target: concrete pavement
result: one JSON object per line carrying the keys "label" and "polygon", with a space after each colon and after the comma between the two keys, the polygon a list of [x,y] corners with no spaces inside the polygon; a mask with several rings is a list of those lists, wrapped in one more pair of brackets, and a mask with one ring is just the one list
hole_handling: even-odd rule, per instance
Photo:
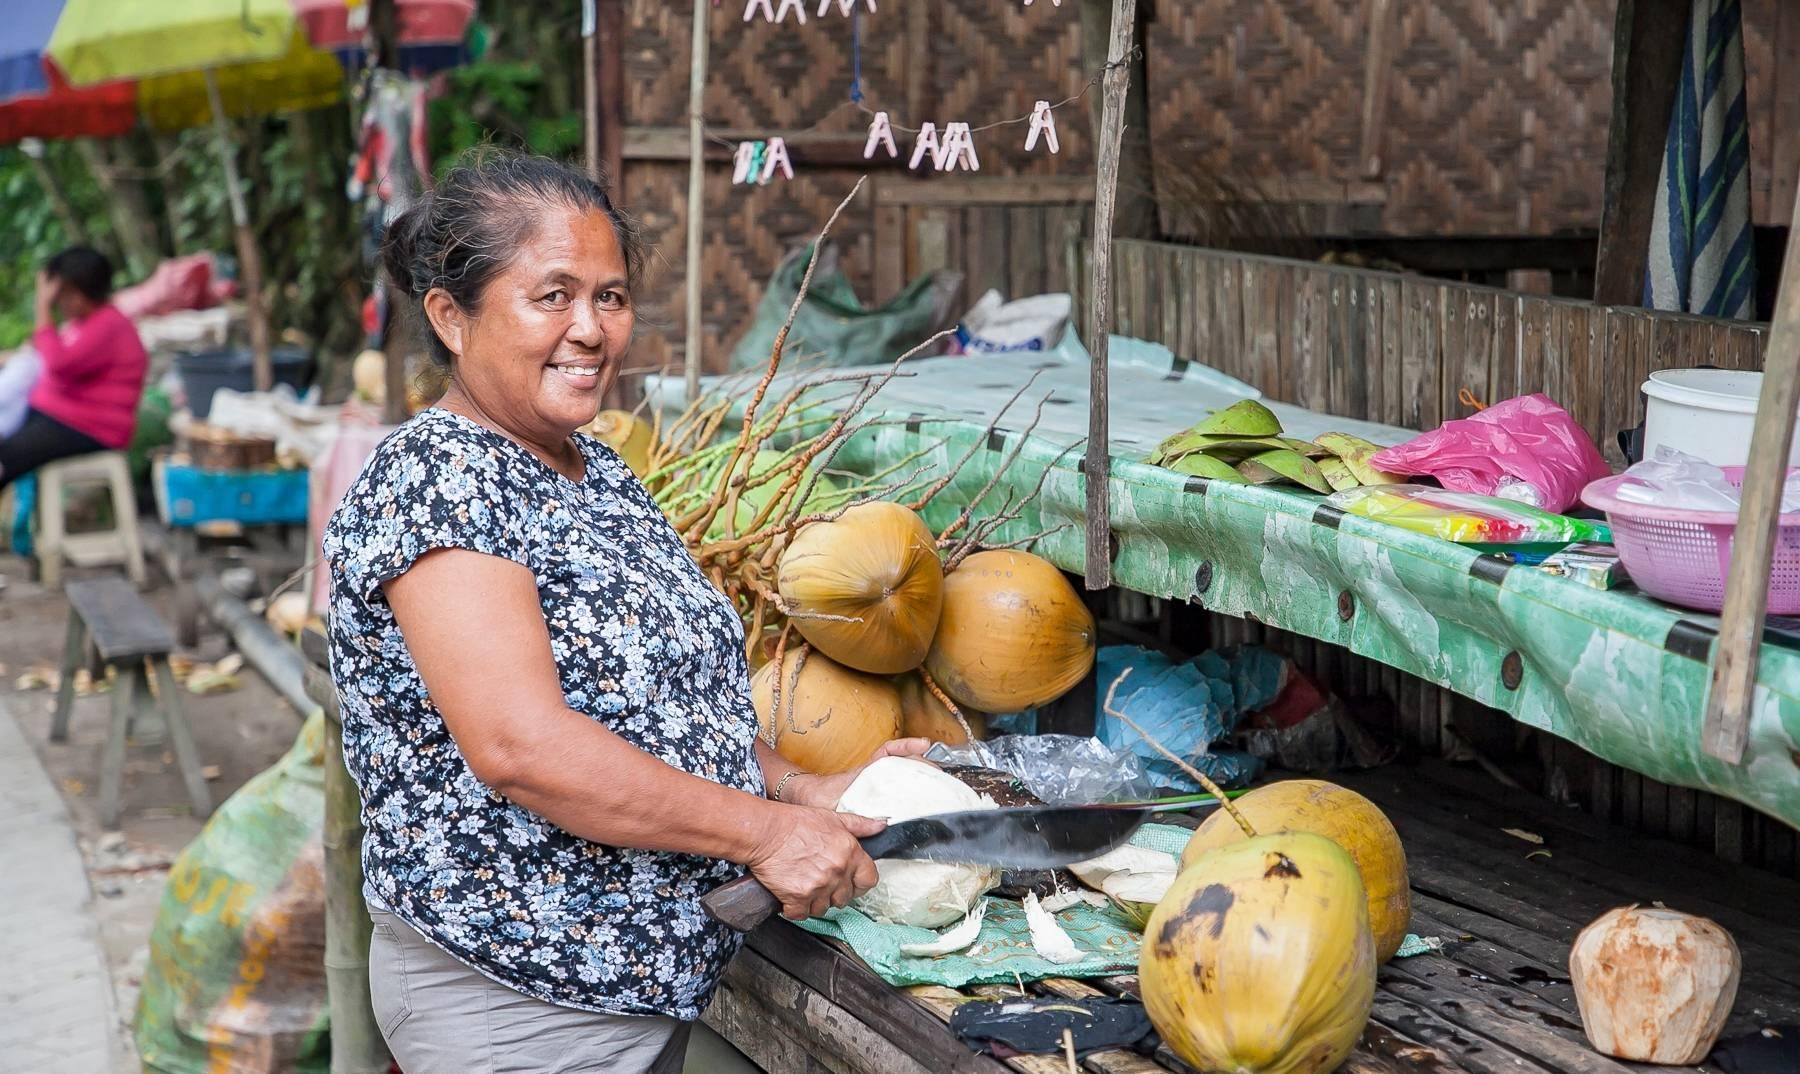
{"label": "concrete pavement", "polygon": [[0,700],[0,917],[7,939],[0,977],[0,1069],[37,1074],[112,1074],[123,1069],[112,985],[91,906],[92,894],[69,814],[9,706],[11,702]]}

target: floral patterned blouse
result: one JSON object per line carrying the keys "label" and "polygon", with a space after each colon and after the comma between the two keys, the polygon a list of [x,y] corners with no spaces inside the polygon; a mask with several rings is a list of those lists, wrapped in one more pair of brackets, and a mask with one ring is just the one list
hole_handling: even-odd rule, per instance
{"label": "floral patterned blouse", "polygon": [[331,573],[330,658],[343,712],[345,761],[363,796],[365,882],[373,899],[471,967],[525,994],[559,1005],[606,1012],[698,1018],[740,938],[704,915],[696,899],[741,871],[729,863],[692,856],[609,847],[580,839],[490,790],[473,775],[429,697],[380,587],[433,548],[467,549],[520,562],[534,572],[566,703],[673,767],[761,796],[741,623],[728,599],[706,580],[644,487],[610,449],[585,435],[576,438],[586,462],[585,480],[572,482],[499,433],[440,408],[414,418],[379,446],[327,525],[323,551]]}

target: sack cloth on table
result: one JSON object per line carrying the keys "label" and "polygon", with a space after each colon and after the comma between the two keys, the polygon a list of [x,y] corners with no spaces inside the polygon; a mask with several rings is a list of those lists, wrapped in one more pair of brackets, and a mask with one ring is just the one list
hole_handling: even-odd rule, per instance
{"label": "sack cloth on table", "polygon": [[[1079,963],[1060,965],[1039,957],[1031,943],[1023,906],[1016,901],[991,898],[976,942],[961,952],[935,957],[910,957],[900,953],[902,944],[930,942],[939,934],[926,928],[881,923],[852,908],[831,910],[827,915],[800,923],[805,930],[847,942],[865,963],[892,986],[932,984],[956,988],[972,984],[1011,983],[1056,977],[1069,978],[1102,976],[1133,972],[1137,965],[1141,935],[1116,909],[1077,904],[1054,915],[1079,949],[1093,955]],[[1177,856],[1192,832],[1179,826],[1146,824],[1132,837],[1131,844]]]}

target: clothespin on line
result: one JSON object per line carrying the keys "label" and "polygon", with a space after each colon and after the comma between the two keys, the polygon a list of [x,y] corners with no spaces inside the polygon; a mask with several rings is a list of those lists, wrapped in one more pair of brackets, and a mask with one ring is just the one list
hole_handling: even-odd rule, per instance
{"label": "clothespin on line", "polygon": [[807,15],[803,0],[780,0],[777,4],[770,0],[747,0],[742,21],[750,22],[759,10],[765,22],[782,23],[791,9],[799,24],[803,26],[807,23]]}
{"label": "clothespin on line", "polygon": [[942,170],[942,150],[936,125],[932,122],[926,121],[922,125],[915,139],[913,152],[909,162],[909,169],[918,169],[928,151],[931,155],[934,169]]}
{"label": "clothespin on line", "polygon": [[939,165],[940,170],[951,171],[960,166],[969,171],[979,171],[980,166],[969,124],[965,122],[952,122],[946,126],[943,146],[944,160]]}
{"label": "clothespin on line", "polygon": [[760,182],[765,184],[771,180],[778,169],[786,179],[792,180],[794,175],[784,138],[775,137],[768,140],[763,160]]}
{"label": "clothespin on line", "polygon": [[[838,5],[840,14],[844,16],[850,16],[856,7],[858,0],[820,0],[816,16],[822,18],[828,14],[829,9],[834,2]],[[876,0],[865,0],[868,12],[873,13],[877,12]]]}
{"label": "clothespin on line", "polygon": [[897,158],[899,154],[888,113],[884,111],[878,111],[871,122],[863,155],[865,159],[872,159],[878,146],[885,146],[890,158]]}
{"label": "clothespin on line", "polygon": [[1053,154],[1059,153],[1060,145],[1052,108],[1047,100],[1038,100],[1035,105],[1025,146],[1027,152],[1035,149],[1041,134],[1049,151]]}

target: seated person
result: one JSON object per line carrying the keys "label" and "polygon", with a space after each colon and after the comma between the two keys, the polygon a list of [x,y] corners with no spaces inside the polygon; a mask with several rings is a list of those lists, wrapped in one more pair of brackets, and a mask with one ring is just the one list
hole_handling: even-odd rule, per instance
{"label": "seated person", "polygon": [[20,429],[0,441],[0,489],[53,460],[126,447],[131,440],[149,359],[132,322],[109,302],[113,270],[107,258],[94,249],[77,246],[54,255],[38,275],[33,346],[42,365],[28,397],[28,408]]}

